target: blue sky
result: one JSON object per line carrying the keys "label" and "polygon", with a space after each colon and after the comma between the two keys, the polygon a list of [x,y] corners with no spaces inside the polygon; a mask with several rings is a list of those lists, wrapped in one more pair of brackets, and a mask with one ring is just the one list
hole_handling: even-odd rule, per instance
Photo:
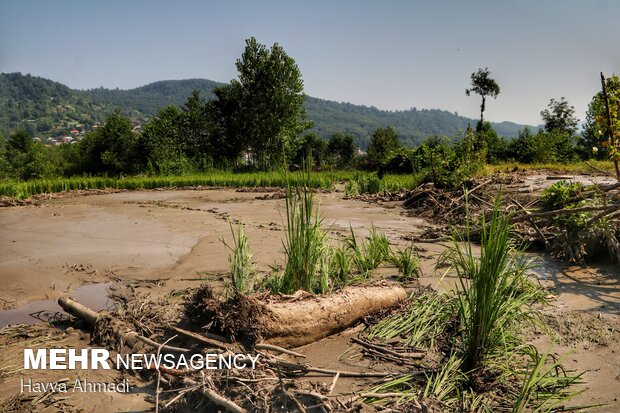
{"label": "blue sky", "polygon": [[471,73],[479,67],[489,67],[502,90],[497,100],[488,102],[487,118],[494,121],[509,120],[522,123],[540,124],[539,112],[554,98],[566,97],[582,120],[589,101],[600,85],[599,72],[620,74],[620,0],[425,1],[225,1],[68,1],[0,0],[0,72],[22,72],[53,79],[74,88],[115,87],[126,89],[165,79],[206,78],[226,82],[237,76],[234,63],[244,48],[244,39],[253,36],[263,44],[280,43],[301,68],[307,95],[394,110],[417,108],[440,108],[474,118],[478,116],[479,98],[464,95]]}

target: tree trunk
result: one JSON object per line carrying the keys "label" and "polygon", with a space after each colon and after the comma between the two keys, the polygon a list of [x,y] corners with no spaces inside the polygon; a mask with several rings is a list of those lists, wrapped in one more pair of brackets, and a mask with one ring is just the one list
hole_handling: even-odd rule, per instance
{"label": "tree trunk", "polygon": [[308,298],[291,302],[281,302],[267,303],[266,307],[273,317],[265,317],[263,324],[264,329],[263,338],[265,342],[284,347],[296,347],[315,342],[320,339],[344,330],[354,325],[366,316],[394,307],[407,298],[406,292],[399,284],[391,283],[386,283],[381,285],[361,286],[351,286],[335,293],[318,296],[312,296]]}
{"label": "tree trunk", "polygon": [[189,301],[186,306],[186,313],[191,314],[189,322],[199,329],[207,327],[210,333],[216,333],[250,348],[257,343],[267,343],[286,348],[291,348],[308,344],[351,327],[367,316],[396,306],[407,298],[407,293],[399,283],[383,282],[378,284],[350,286],[336,292],[322,295],[314,295],[301,291],[291,296],[271,296],[264,300],[241,294],[235,294],[226,301],[221,301],[208,291],[198,294],[197,299]]}

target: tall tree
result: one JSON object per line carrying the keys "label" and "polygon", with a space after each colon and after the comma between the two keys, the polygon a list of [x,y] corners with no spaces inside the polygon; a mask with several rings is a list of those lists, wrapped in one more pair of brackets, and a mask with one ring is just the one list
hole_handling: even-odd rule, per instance
{"label": "tall tree", "polygon": [[198,90],[193,90],[192,94],[181,108],[180,115],[178,119],[181,144],[182,149],[187,157],[195,160],[200,157],[207,155],[210,151],[209,137],[210,133],[210,128],[209,117],[206,110],[207,107]]}
{"label": "tall tree", "polygon": [[337,168],[342,168],[350,166],[356,154],[356,148],[353,135],[345,134],[341,132],[335,132],[330,139],[327,148],[328,157],[330,158],[330,162]]}
{"label": "tall tree", "polygon": [[92,132],[87,133],[83,140],[79,143],[82,156],[83,166],[84,172],[107,172],[115,175],[135,172],[137,164],[136,158],[137,136],[133,133],[131,121],[117,110],[107,118],[103,126]]}
{"label": "tall tree", "polygon": [[370,144],[368,148],[367,155],[369,166],[373,168],[377,168],[384,162],[388,160],[390,156],[394,154],[401,146],[397,133],[391,126],[386,128],[379,128],[373,133]]}
{"label": "tall tree", "polygon": [[176,174],[187,172],[186,168],[189,167],[189,162],[185,154],[184,148],[184,144],[181,138],[181,110],[173,104],[161,109],[157,115],[151,118],[148,122],[143,125],[142,132],[138,141],[138,154],[142,157],[141,162],[144,165],[148,165],[149,172],[155,172],[163,174]]}
{"label": "tall tree", "polygon": [[283,160],[291,149],[294,138],[309,125],[305,121],[303,83],[300,71],[294,60],[286,54],[282,47],[276,43],[269,49],[252,38],[246,40],[246,46],[241,58],[235,63],[240,75],[216,94],[217,98],[224,96],[228,99],[236,99],[237,103],[227,102],[226,108],[228,112],[225,121],[234,121],[234,128],[225,127],[230,132],[234,132],[235,136],[228,136],[229,139],[238,139],[251,149],[261,168],[267,168]]}
{"label": "tall tree", "polygon": [[480,120],[478,124],[477,131],[482,128],[484,119],[483,117],[486,106],[486,97],[488,96],[495,99],[500,92],[500,88],[496,81],[490,77],[490,72],[488,68],[480,68],[478,71],[471,74],[471,88],[465,90],[466,95],[469,96],[472,92],[480,95],[482,99],[480,108],[481,110]]}
{"label": "tall tree", "polygon": [[569,104],[565,97],[561,97],[560,100],[551,99],[547,109],[540,112],[541,117],[545,125],[545,129],[548,133],[553,131],[566,133],[569,135],[574,135],[577,130],[578,120],[575,116],[575,112],[574,107]]}

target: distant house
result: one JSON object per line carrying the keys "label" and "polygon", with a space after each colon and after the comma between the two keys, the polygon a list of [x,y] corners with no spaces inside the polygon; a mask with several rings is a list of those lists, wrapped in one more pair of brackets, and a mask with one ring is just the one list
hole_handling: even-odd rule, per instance
{"label": "distant house", "polygon": [[71,132],[69,133],[74,134],[78,134],[80,131],[76,129],[73,129],[69,131]]}

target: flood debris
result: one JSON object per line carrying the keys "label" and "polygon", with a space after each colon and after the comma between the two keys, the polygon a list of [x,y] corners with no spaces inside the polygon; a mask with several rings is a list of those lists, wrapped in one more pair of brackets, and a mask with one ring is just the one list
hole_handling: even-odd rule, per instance
{"label": "flood debris", "polygon": [[[408,298],[401,284],[383,281],[372,285],[346,287],[337,292],[320,296],[304,293],[288,296],[255,297],[236,294],[226,300],[219,300],[206,285],[186,297],[185,314],[180,325],[171,324],[164,327],[167,334],[157,334],[147,337],[138,333],[132,323],[104,311],[98,313],[67,297],[60,297],[59,303],[65,311],[83,321],[87,328],[93,330],[92,341],[116,351],[143,349],[152,353],[210,353],[250,358],[256,355],[258,362],[254,369],[197,370],[191,369],[172,369],[161,366],[146,372],[146,377],[156,381],[156,410],[173,411],[183,406],[194,408],[208,404],[229,412],[271,411],[276,412],[349,411],[363,399],[354,395],[347,400],[336,402],[328,397],[328,388],[296,379],[307,376],[348,377],[367,379],[397,378],[399,373],[375,371],[342,371],[317,367],[298,361],[281,358],[279,354],[299,360],[305,356],[289,348],[313,342],[358,323],[366,316],[395,307]],[[188,326],[197,332],[180,326]]]}
{"label": "flood debris", "polygon": [[427,220],[441,227],[432,227],[417,238],[417,242],[443,242],[449,239],[450,227],[463,233],[468,225],[472,228],[469,233],[474,241],[479,236],[483,220],[488,219],[490,212],[498,201],[523,244],[528,244],[534,248],[546,250],[556,257],[571,262],[582,263],[588,259],[607,258],[620,263],[620,183],[605,185],[596,184],[587,186],[578,182],[567,181],[563,176],[552,180],[556,183],[543,190],[523,189],[523,181],[514,175],[494,175],[488,178],[477,178],[466,182],[462,187],[451,190],[437,188],[431,184],[424,184],[410,192],[403,202],[410,214]]}

